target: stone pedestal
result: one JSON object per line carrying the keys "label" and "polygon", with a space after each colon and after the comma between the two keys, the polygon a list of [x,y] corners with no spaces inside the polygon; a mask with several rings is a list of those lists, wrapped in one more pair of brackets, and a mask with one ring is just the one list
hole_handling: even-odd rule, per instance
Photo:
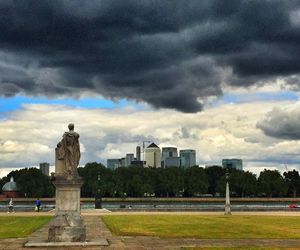
{"label": "stone pedestal", "polygon": [[53,183],[56,188],[56,202],[55,217],[53,221],[51,222],[48,235],[48,240],[51,242],[74,242],[85,241],[86,237],[86,230],[82,219],[80,216],[80,188],[83,183],[81,179],[77,178],[72,180],[68,180],[64,178],[57,178]]}
{"label": "stone pedestal", "polygon": [[226,194],[225,209],[225,215],[231,215],[230,199],[229,184],[227,181],[226,186]]}

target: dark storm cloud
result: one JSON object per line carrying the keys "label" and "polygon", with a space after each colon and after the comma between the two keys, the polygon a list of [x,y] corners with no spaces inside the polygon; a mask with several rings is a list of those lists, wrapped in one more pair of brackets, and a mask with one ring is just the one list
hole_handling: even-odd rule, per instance
{"label": "dark storm cloud", "polygon": [[[300,67],[300,15],[297,11],[300,6],[299,1],[265,1],[261,0],[245,1],[182,0],[166,1],[155,0],[143,1],[104,0],[91,1],[30,1],[4,1],[0,1],[0,54],[4,59],[0,59],[0,89],[2,95],[8,96],[21,92],[32,95],[56,96],[62,94],[67,94],[79,96],[82,91],[89,91],[100,94],[108,98],[126,98],[148,103],[157,108],[171,108],[186,112],[196,112],[202,109],[202,103],[207,97],[222,95],[222,85],[247,86],[280,77],[285,77],[299,73]],[[6,67],[17,66],[13,71],[5,71]]]}
{"label": "dark storm cloud", "polygon": [[257,123],[257,128],[261,129],[266,135],[277,138],[284,139],[299,140],[300,138],[300,110],[296,109],[292,111],[286,111],[279,108],[275,108],[267,114],[265,118]]}

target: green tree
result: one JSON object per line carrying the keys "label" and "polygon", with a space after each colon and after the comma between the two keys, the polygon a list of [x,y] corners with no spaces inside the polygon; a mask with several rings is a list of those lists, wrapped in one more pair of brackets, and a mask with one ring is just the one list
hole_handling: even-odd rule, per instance
{"label": "green tree", "polygon": [[[226,186],[226,179],[225,174],[220,178],[219,178],[217,183],[216,186],[217,184],[216,188],[216,192],[218,192],[221,196],[225,196]],[[230,190],[230,195],[232,192],[230,181],[229,180]]]}
{"label": "green tree", "polygon": [[18,173],[11,173],[11,174],[16,176],[15,179],[20,191],[20,192],[23,196],[32,197],[52,197],[54,194],[54,188],[51,182],[49,177],[43,174],[39,169],[33,168],[26,168],[24,169],[18,170]]}
{"label": "green tree", "polygon": [[142,190],[143,185],[143,181],[140,175],[134,175],[130,180],[128,183],[127,190],[127,195],[131,197],[139,197],[143,196],[143,188]]}
{"label": "green tree", "polygon": [[283,178],[278,170],[270,170],[264,169],[260,174],[258,178],[258,188],[260,195],[265,195],[271,197],[276,197],[285,196],[286,194],[287,189],[286,184]]}
{"label": "green tree", "polygon": [[81,177],[83,178],[83,182],[84,182],[81,188],[81,193],[82,197],[95,197],[97,189],[98,175],[99,174],[100,174],[101,186],[101,193],[113,193],[110,191],[104,190],[104,187],[107,188],[108,186],[102,186],[104,182],[105,183],[109,182],[112,174],[110,169],[106,168],[105,166],[100,163],[92,162],[93,163],[88,163],[82,168],[83,167],[78,168],[78,172]]}
{"label": "green tree", "polygon": [[295,198],[297,195],[297,191],[299,190],[300,186],[300,179],[299,172],[295,170],[292,171],[284,172],[284,179],[287,185],[288,189],[288,194],[293,196]]}
{"label": "green tree", "polygon": [[167,196],[168,191],[167,188],[167,183],[165,182],[164,169],[157,168],[155,169],[151,169],[151,175],[154,181],[154,189],[155,195],[156,197],[160,197]]}
{"label": "green tree", "polygon": [[184,189],[184,171],[182,168],[176,167],[169,167],[165,169],[162,169],[163,180],[165,185],[164,184],[166,195],[167,197],[172,196],[178,196]]}
{"label": "green tree", "polygon": [[221,180],[221,179],[225,174],[225,170],[223,167],[219,166],[212,166],[204,169],[208,179],[208,193],[212,194],[214,197],[216,194],[217,190],[219,190],[218,186],[220,186],[219,183]]}
{"label": "green tree", "polygon": [[208,179],[203,168],[200,168],[196,166],[192,167],[185,170],[185,174],[184,191],[185,196],[193,196],[197,194],[202,194],[207,193],[208,189]]}
{"label": "green tree", "polygon": [[231,169],[229,177],[230,179],[230,187],[231,193],[238,197],[251,196],[256,195],[257,183],[256,175],[248,171],[246,172],[242,170]]}
{"label": "green tree", "polygon": [[6,176],[0,179],[0,193],[1,191],[1,190],[4,184],[8,182],[9,181],[9,177],[7,176]]}

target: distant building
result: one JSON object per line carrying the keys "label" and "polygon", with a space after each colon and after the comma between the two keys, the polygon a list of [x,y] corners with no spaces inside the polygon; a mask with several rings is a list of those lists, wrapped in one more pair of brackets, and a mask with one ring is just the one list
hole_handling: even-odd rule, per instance
{"label": "distant building", "polygon": [[222,162],[222,166],[225,168],[233,168],[241,170],[243,170],[243,161],[240,159],[223,159]]}
{"label": "distant building", "polygon": [[183,150],[180,150],[180,166],[184,168],[188,168],[196,165],[196,151],[191,149],[187,149]]}
{"label": "distant building", "polygon": [[161,166],[161,151],[159,147],[154,143],[151,143],[145,150],[145,158],[146,162],[145,166],[147,167],[151,167],[160,168]]}
{"label": "distant building", "polygon": [[132,161],[134,161],[134,154],[126,154],[125,161],[125,167],[130,166]]}
{"label": "distant building", "polygon": [[12,176],[10,179],[10,182],[5,183],[2,188],[2,193],[1,198],[13,198],[20,197],[19,188],[18,190],[17,184],[14,180],[14,179]]}
{"label": "distant building", "polygon": [[49,163],[43,162],[45,163],[40,163],[39,166],[40,170],[44,175],[49,176]]}
{"label": "distant building", "polygon": [[138,146],[136,148],[136,159],[137,161],[141,161],[141,148],[142,147]]}
{"label": "distant building", "polygon": [[126,165],[126,159],[124,157],[120,159],[121,164],[120,165],[121,167],[125,167]]}
{"label": "distant building", "polygon": [[168,167],[173,167],[171,166],[178,167],[180,166],[180,159],[178,156],[177,148],[175,147],[163,147],[162,149],[161,164],[163,168]]}
{"label": "distant building", "polygon": [[162,160],[162,165],[164,168],[173,167],[180,167],[180,157],[167,157],[163,162]]}
{"label": "distant building", "polygon": [[205,168],[217,167],[222,168],[222,166],[218,165],[205,165]]}
{"label": "distant building", "polygon": [[161,158],[163,162],[166,158],[173,157],[178,157],[177,148],[175,147],[163,147],[162,150],[162,156]]}
{"label": "distant building", "polygon": [[121,166],[121,159],[107,159],[107,168],[109,168],[113,170]]}
{"label": "distant building", "polygon": [[134,160],[132,161],[131,162],[132,167],[133,166],[137,166],[142,167],[145,165],[145,161],[138,160]]}
{"label": "distant building", "polygon": [[107,167],[111,169],[115,169],[119,167],[127,167],[133,164],[131,163],[135,161],[134,154],[132,153],[128,153],[130,154],[126,154],[126,156],[122,158],[118,159],[107,159]]}

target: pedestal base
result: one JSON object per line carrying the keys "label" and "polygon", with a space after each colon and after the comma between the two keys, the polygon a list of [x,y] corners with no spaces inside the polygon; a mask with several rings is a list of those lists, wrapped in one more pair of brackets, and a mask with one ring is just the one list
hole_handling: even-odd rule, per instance
{"label": "pedestal base", "polygon": [[50,224],[48,235],[48,240],[51,242],[82,242],[86,240],[86,231],[83,220],[80,216],[80,190],[82,183],[81,179],[72,180],[58,179],[52,183],[56,186],[56,202],[55,217]]}
{"label": "pedestal base", "polygon": [[51,242],[80,242],[85,241],[86,237],[86,232],[84,224],[82,218],[71,215],[66,214],[64,215],[60,215],[56,216],[52,222],[51,222],[48,234],[48,240]]}

